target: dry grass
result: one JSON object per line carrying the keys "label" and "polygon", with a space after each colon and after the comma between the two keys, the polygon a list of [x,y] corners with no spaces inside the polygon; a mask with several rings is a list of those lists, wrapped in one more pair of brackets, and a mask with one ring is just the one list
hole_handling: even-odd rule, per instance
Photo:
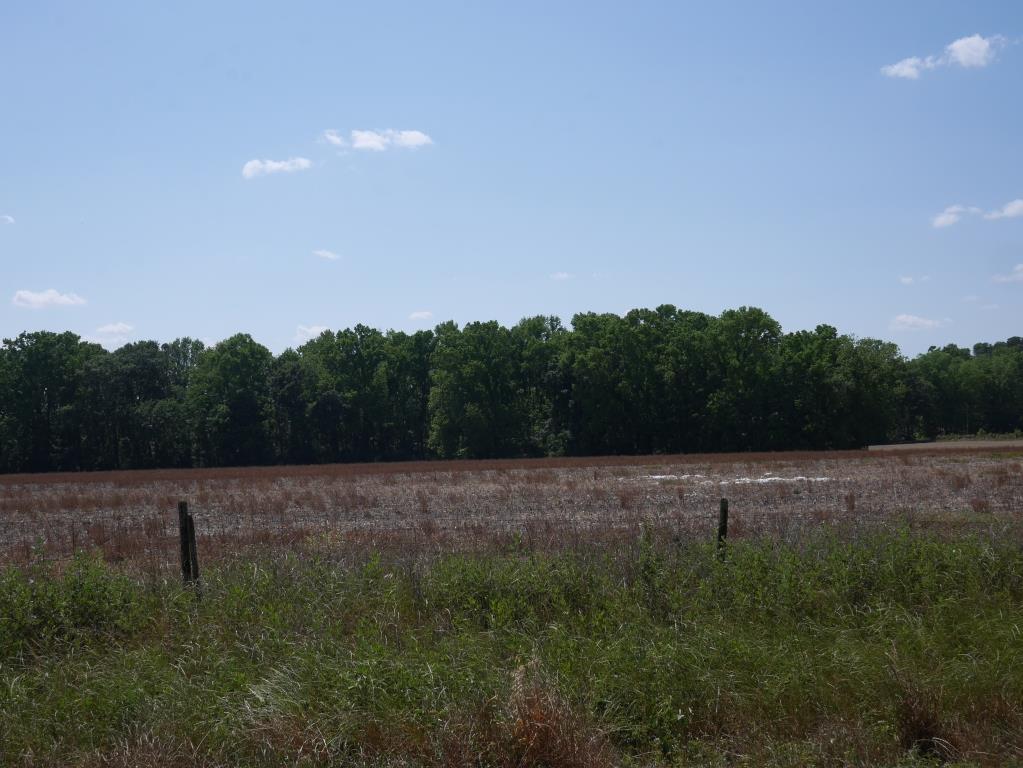
{"label": "dry grass", "polygon": [[66,558],[78,550],[100,550],[108,560],[154,571],[172,567],[176,559],[177,501],[187,499],[197,519],[201,552],[206,559],[267,547],[402,550],[411,552],[480,551],[517,544],[540,550],[574,547],[579,541],[633,541],[640,528],[676,538],[707,538],[714,528],[719,497],[731,500],[731,536],[798,536],[809,528],[825,526],[846,532],[892,526],[1005,535],[1019,531],[1023,513],[1023,471],[1014,454],[944,450],[931,453],[845,452],[420,463],[0,476],[0,513],[7,523],[0,533],[0,563]]}

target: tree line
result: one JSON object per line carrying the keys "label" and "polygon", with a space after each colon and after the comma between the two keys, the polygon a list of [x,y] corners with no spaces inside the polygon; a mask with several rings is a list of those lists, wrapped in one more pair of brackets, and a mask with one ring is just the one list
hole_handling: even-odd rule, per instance
{"label": "tree line", "polygon": [[893,343],[839,334],[831,325],[787,334],[764,310],[744,307],[713,316],[668,305],[618,314],[576,314],[569,329],[556,317],[530,317],[509,328],[495,322],[443,323],[431,331],[385,333],[362,325],[322,335],[276,356],[244,333],[209,347],[191,338],[130,343],[112,352],[71,333],[26,332],[0,346],[0,472],[113,469],[390,460],[850,448],[872,443],[982,431],[1002,433],[1023,429],[1023,337],[964,349],[951,344],[907,360]]}

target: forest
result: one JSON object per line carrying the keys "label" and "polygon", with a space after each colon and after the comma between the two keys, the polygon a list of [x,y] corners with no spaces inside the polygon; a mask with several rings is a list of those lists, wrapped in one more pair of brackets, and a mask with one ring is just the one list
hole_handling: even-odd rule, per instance
{"label": "forest", "polygon": [[424,458],[477,458],[858,448],[868,444],[980,432],[1007,433],[1023,429],[1023,339],[936,348],[908,360],[893,343],[841,334],[832,326],[787,333],[762,309],[743,307],[714,316],[666,305],[619,314],[580,313],[566,326],[556,317],[530,317],[509,328],[496,322],[442,323],[430,332],[381,331],[361,325],[321,336],[276,355],[244,333],[209,347],[190,337],[163,344],[140,340],[111,352],[70,332],[26,332],[0,346],[0,473],[400,460]]}

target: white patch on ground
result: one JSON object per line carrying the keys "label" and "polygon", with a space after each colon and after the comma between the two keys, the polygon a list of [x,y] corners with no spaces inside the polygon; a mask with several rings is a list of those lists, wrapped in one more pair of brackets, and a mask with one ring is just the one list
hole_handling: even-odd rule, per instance
{"label": "white patch on ground", "polygon": [[815,482],[827,482],[832,479],[828,477],[815,477],[797,476],[788,478],[772,475],[768,475],[758,478],[741,477],[730,481],[726,480],[722,481],[722,485],[730,483],[739,485],[756,483],[760,484],[773,483]]}
{"label": "white patch on ground", "polygon": [[646,479],[655,480],[685,480],[697,478],[705,478],[705,475],[699,474],[684,474],[682,475],[667,474],[663,475],[650,475],[642,476]]}
{"label": "white patch on ground", "polygon": [[695,480],[700,485],[711,485],[715,484],[724,485],[734,484],[738,485],[784,483],[801,483],[805,482],[814,483],[830,482],[833,478],[827,477],[815,477],[803,476],[783,477],[767,471],[762,477],[739,477],[731,479],[724,478],[716,480],[707,478],[707,476],[699,473],[678,475],[672,474],[661,474],[640,476],[644,479],[655,481],[676,480]]}

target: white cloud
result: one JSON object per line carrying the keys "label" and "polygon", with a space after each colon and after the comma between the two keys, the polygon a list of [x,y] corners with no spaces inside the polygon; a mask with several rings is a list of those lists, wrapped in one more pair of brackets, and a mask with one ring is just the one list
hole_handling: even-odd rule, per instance
{"label": "white cloud", "polygon": [[337,130],[333,129],[328,129],[323,132],[322,136],[323,140],[332,145],[338,147],[343,147],[347,146],[347,143]]}
{"label": "white cloud", "polygon": [[573,275],[569,273],[562,271],[551,273],[550,278],[552,280],[559,281],[563,281],[571,279]]}
{"label": "white cloud", "polygon": [[0,215],[0,222],[7,224],[14,224],[15,220],[13,216],[8,215],[4,214],[5,215]]}
{"label": "white cloud", "polygon": [[936,228],[943,228],[951,226],[957,223],[961,220],[963,214],[971,211],[971,209],[959,204],[946,207],[940,214],[933,217],[932,222],[932,226]]}
{"label": "white cloud", "polygon": [[295,342],[301,344],[316,338],[329,328],[323,325],[314,325],[308,326],[302,325],[298,325],[296,329]]}
{"label": "white cloud", "polygon": [[14,295],[12,302],[15,306],[33,309],[39,309],[60,306],[76,306],[86,304],[86,299],[74,293],[61,293],[52,288],[39,292],[27,290],[18,290]]}
{"label": "white cloud", "polygon": [[890,324],[891,331],[911,331],[932,330],[942,326],[946,321],[929,319],[910,314],[901,314],[894,317]]}
{"label": "white cloud", "polygon": [[936,228],[942,228],[947,227],[959,222],[963,213],[966,211],[965,207],[961,205],[954,205],[948,207],[941,213],[935,216],[932,220],[932,226]]}
{"label": "white cloud", "polygon": [[913,285],[919,283],[929,282],[931,276],[926,275],[918,277],[908,276],[903,276],[899,277],[899,282],[904,285]]}
{"label": "white cloud", "polygon": [[311,168],[312,162],[305,158],[299,157],[281,161],[262,159],[253,159],[243,165],[242,174],[244,178],[251,179],[259,176],[277,173],[290,173]]}
{"label": "white cloud", "polygon": [[430,320],[433,316],[433,312],[426,310],[413,311],[409,316],[409,319],[417,321]]}
{"label": "white cloud", "polygon": [[979,34],[975,34],[971,36],[958,39],[946,47],[946,58],[949,62],[954,63],[966,68],[977,68],[986,66],[994,59],[996,46],[1000,45],[1005,41],[1002,36],[996,35],[986,39]]}
{"label": "white cloud", "polygon": [[992,279],[997,283],[1023,283],[1023,263],[1021,263],[1016,265],[1010,273],[1005,275],[997,275]]}
{"label": "white cloud", "polygon": [[1006,38],[1000,35],[995,35],[986,38],[978,34],[958,39],[947,45],[942,56],[911,57],[905,58],[894,64],[883,66],[880,72],[889,77],[915,80],[919,78],[922,72],[945,66],[959,66],[965,68],[983,68],[994,60],[997,49],[1006,43]]}
{"label": "white cloud", "polygon": [[342,257],[340,255],[329,250],[323,249],[318,249],[311,252],[316,256],[323,259],[331,261],[335,261],[340,259]]}
{"label": "white cloud", "polygon": [[971,214],[976,215],[982,213],[980,208],[973,206],[958,205],[948,206],[944,211],[932,218],[932,226],[936,228],[943,228],[951,226],[959,222],[964,214]]}
{"label": "white cloud", "polygon": [[909,57],[891,65],[887,65],[881,68],[882,73],[888,77],[908,79],[918,79],[922,70],[927,69],[933,69],[937,64],[933,57],[922,59],[918,57]]}
{"label": "white cloud", "polygon": [[389,140],[384,134],[366,130],[353,130],[351,133],[352,145],[354,149],[360,150],[383,151],[388,147]]}
{"label": "white cloud", "polygon": [[351,130],[351,143],[353,148],[358,150],[383,151],[392,146],[413,149],[433,144],[432,138],[423,132],[416,130],[400,130],[388,129],[383,131],[361,130]]}
{"label": "white cloud", "polygon": [[936,228],[943,228],[951,226],[959,222],[965,214],[980,215],[987,220],[993,220],[1023,217],[1023,199],[1016,199],[1007,203],[999,209],[986,212],[975,206],[953,205],[946,208],[940,213],[932,218],[932,226]]}
{"label": "white cloud", "polygon": [[1012,218],[1023,217],[1023,199],[1016,199],[1004,205],[1001,209],[989,212],[984,214],[984,219],[993,220],[1005,218]]}
{"label": "white cloud", "polygon": [[113,335],[122,336],[132,331],[134,327],[129,324],[122,322],[118,322],[116,323],[106,324],[96,329],[96,333],[103,335]]}
{"label": "white cloud", "polygon": [[414,148],[433,144],[432,139],[426,134],[417,130],[403,130],[394,132],[390,130],[388,133],[393,134],[393,142],[396,146],[408,148]]}

